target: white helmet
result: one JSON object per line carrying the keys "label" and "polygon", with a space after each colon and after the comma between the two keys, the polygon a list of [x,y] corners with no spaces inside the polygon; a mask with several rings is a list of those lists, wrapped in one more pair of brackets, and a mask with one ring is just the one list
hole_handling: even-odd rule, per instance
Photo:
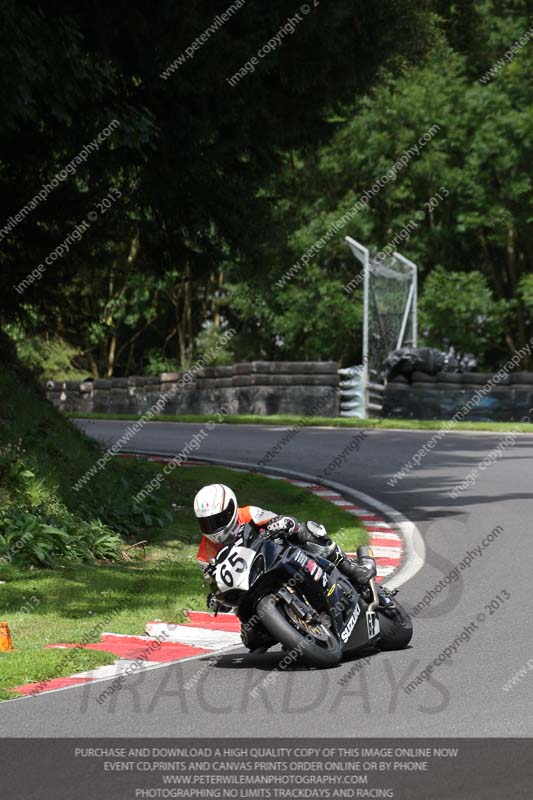
{"label": "white helmet", "polygon": [[212,484],[203,487],[196,495],[194,501],[194,512],[198,520],[201,531],[211,541],[218,544],[224,543],[236,530],[238,526],[237,520],[238,514],[237,498],[232,489],[223,484]]}

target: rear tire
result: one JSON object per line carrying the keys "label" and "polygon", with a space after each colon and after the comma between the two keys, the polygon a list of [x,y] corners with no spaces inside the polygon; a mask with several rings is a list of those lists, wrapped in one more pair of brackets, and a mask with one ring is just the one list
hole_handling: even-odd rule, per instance
{"label": "rear tire", "polygon": [[380,635],[377,644],[381,650],[387,651],[404,649],[410,643],[413,633],[413,629],[411,617],[401,604],[396,601],[394,602],[395,610],[386,613],[378,611],[380,630]]}
{"label": "rear tire", "polygon": [[263,625],[274,638],[288,650],[287,656],[294,654],[294,663],[303,663],[320,668],[336,667],[342,660],[342,647],[333,634],[325,629],[325,642],[320,644],[290,622],[283,607],[285,605],[283,599],[278,599],[277,604],[274,595],[268,595],[260,600],[257,607]]}

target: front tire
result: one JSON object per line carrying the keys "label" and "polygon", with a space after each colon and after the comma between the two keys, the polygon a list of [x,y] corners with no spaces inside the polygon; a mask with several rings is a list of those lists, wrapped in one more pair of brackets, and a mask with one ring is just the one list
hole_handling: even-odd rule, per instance
{"label": "front tire", "polygon": [[413,632],[412,620],[410,616],[400,603],[394,601],[394,608],[385,612],[378,610],[380,629],[380,634],[378,642],[378,647],[384,651],[398,650],[403,649],[408,646],[412,638]]}
{"label": "front tire", "polygon": [[272,636],[288,650],[285,658],[292,656],[295,663],[301,663],[320,668],[336,667],[342,660],[342,648],[338,640],[326,627],[322,625],[320,635],[314,636],[303,628],[299,626],[293,615],[288,612],[287,607],[283,599],[276,599],[275,595],[268,595],[259,601],[257,608],[263,625]]}

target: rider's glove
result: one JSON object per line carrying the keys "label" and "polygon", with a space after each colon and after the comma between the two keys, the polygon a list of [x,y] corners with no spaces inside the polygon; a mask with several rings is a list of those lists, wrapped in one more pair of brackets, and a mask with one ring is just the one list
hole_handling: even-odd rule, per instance
{"label": "rider's glove", "polygon": [[209,610],[216,615],[216,614],[221,613],[226,613],[231,611],[231,607],[226,605],[217,599],[214,593],[210,592],[207,597],[207,605]]}
{"label": "rider's glove", "polygon": [[214,560],[212,560],[208,563],[200,563],[200,567],[202,576],[207,582],[211,582],[213,579],[215,568]]}
{"label": "rider's glove", "polygon": [[293,517],[281,515],[273,518],[266,526],[266,530],[268,534],[281,534],[290,535],[298,529],[299,525],[298,521]]}

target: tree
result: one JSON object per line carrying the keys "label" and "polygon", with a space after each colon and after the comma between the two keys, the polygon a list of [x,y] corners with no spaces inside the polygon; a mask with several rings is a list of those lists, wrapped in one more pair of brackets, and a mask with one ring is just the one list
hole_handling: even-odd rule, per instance
{"label": "tree", "polygon": [[420,307],[420,329],[426,344],[440,348],[452,345],[475,355],[481,367],[494,363],[493,348],[501,329],[501,318],[505,311],[494,299],[485,276],[478,271],[466,272],[447,271],[442,267],[438,267],[430,273],[425,282],[423,295]]}
{"label": "tree", "polygon": [[[289,282],[293,292],[304,291],[311,268],[346,285],[356,266],[344,243],[346,233],[381,250],[409,225],[411,232],[399,249],[419,264],[421,284],[438,267],[437,276],[459,271],[481,273],[498,309],[498,327],[491,326],[492,346],[484,351],[490,367],[527,342],[533,333],[531,314],[526,314],[525,295],[520,289],[525,276],[533,271],[531,225],[533,218],[530,167],[533,155],[532,78],[531,51],[524,45],[487,85],[470,79],[465,58],[455,53],[441,36],[430,56],[401,75],[389,74],[366,96],[355,100],[345,113],[335,136],[311,157],[290,163],[277,181],[279,219],[290,216],[294,223],[285,257],[278,264],[276,275],[282,275],[347,213],[349,219],[314,256],[312,266],[299,269]],[[490,23],[499,34],[490,36],[488,53],[502,52],[495,38],[511,43],[527,30],[527,16],[514,16],[509,5],[503,12],[500,4],[483,3],[483,8],[496,16]],[[438,132],[374,195],[364,210],[351,213],[357,200],[435,125]],[[355,344],[348,360],[354,364],[362,358],[351,316],[339,320],[345,339]],[[354,292],[354,301],[361,303],[361,294]],[[524,2],[511,5],[524,9]],[[489,27],[485,20],[481,32]]]}
{"label": "tree", "polygon": [[[265,269],[259,255],[272,233],[272,198],[262,188],[291,152],[313,147],[331,134],[331,113],[348,98],[366,89],[385,60],[415,58],[425,46],[431,25],[430,0],[379,0],[372,4],[342,0],[331,9],[310,3],[291,33],[236,88],[226,81],[285,25],[295,8],[285,0],[273,0],[266,15],[258,4],[247,3],[180,66],[167,70],[227,7],[227,0],[200,0],[193,4],[162,1],[155,10],[138,1],[108,5],[96,0],[81,5],[67,0],[53,0],[43,12],[31,2],[2,1],[4,70],[0,79],[9,112],[0,124],[0,142],[2,146],[0,224],[19,210],[115,118],[120,125],[108,140],[16,225],[3,232],[1,259],[0,321],[34,319],[35,311],[42,327],[76,330],[75,310],[79,299],[93,308],[93,321],[82,330],[93,371],[108,374],[124,368],[131,349],[129,341],[140,330],[120,322],[127,293],[121,265],[137,241],[136,269],[143,275],[176,275],[174,286],[168,285],[164,318],[176,313],[175,334],[180,363],[191,356],[205,306],[220,314],[206,298],[206,287],[216,284],[221,262],[229,257],[241,276],[251,267]],[[110,194],[118,199],[73,243],[68,238]],[[33,280],[27,278],[67,239],[68,251]],[[94,353],[93,333],[102,338],[100,352]],[[88,282],[84,290],[78,277],[83,274]],[[140,329],[150,315],[139,315]]]}

